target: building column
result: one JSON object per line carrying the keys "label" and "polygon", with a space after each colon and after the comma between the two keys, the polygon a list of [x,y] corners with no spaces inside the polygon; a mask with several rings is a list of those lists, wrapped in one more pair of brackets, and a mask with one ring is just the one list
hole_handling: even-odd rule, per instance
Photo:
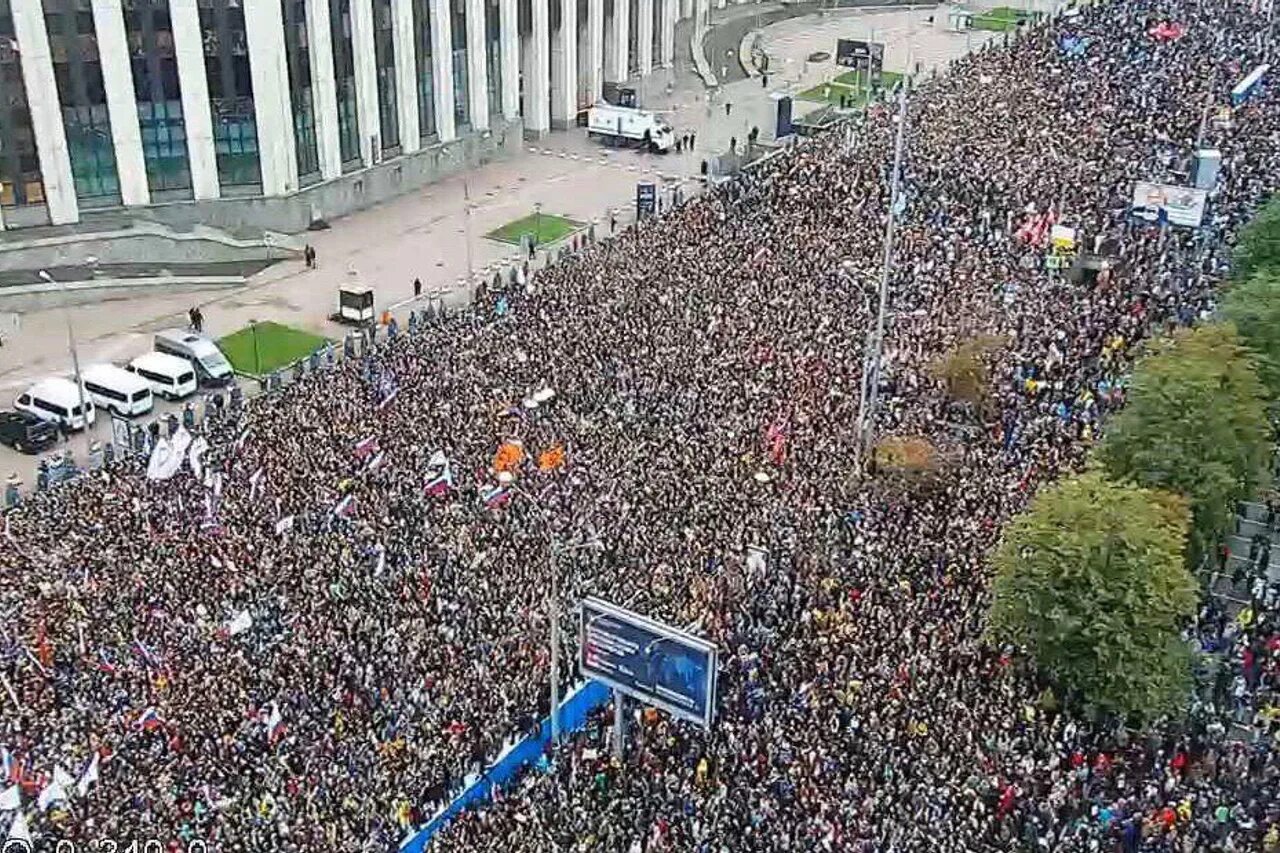
{"label": "building column", "polygon": [[647,76],[652,72],[653,62],[653,34],[654,0],[634,0],[638,5],[638,27],[637,50],[638,72],[640,76]]}
{"label": "building column", "polygon": [[607,23],[608,31],[606,37],[606,64],[604,75],[606,81],[620,84],[625,83],[629,75],[629,0],[614,0],[613,14]]}
{"label": "building column", "polygon": [[588,87],[589,100],[593,104],[599,102],[603,95],[604,65],[604,0],[588,0],[586,53],[587,51]]}
{"label": "building column", "polygon": [[485,0],[466,0],[466,38],[468,61],[468,77],[471,126],[476,131],[488,130],[490,126],[490,113],[488,101],[488,77],[486,33],[486,15]]}
{"label": "building column", "polygon": [[372,0],[352,0],[350,8],[352,49],[356,100],[356,109],[361,136],[359,142],[362,164],[367,167],[373,165],[381,155],[380,120],[378,96]]}
{"label": "building column", "polygon": [[693,16],[695,5],[694,0],[679,0],[679,19],[683,20]]}
{"label": "building column", "polygon": [[502,107],[504,119],[513,120],[519,115],[519,96],[520,60],[518,24],[518,10],[516,0],[500,0],[499,8],[500,18],[500,38],[502,85]]}
{"label": "building column", "polygon": [[248,42],[263,196],[285,195],[297,189],[298,178],[292,106],[284,39],[283,15],[279,0],[244,0],[245,26]]}
{"label": "building column", "polygon": [[61,113],[41,0],[14,0],[12,7],[13,22],[26,89],[38,96],[27,98],[43,181],[45,199],[52,225],[79,222],[78,204],[71,169],[69,153]]}
{"label": "building column", "polygon": [[679,0],[658,0],[662,3],[661,10],[660,56],[658,58],[659,65],[664,68],[671,68],[675,59],[675,32],[677,20]]}
{"label": "building column", "polygon": [[417,94],[418,90],[416,75],[416,48],[412,0],[392,0],[393,42],[395,65],[397,104],[401,151],[406,155],[420,150],[420,119]]}
{"label": "building column", "polygon": [[560,23],[553,51],[554,62],[551,112],[552,126],[558,129],[566,129],[574,127],[577,115],[578,69],[577,42],[578,36],[577,0],[557,0],[561,5]]}
{"label": "building column", "polygon": [[123,19],[121,0],[91,0],[91,11],[94,23],[122,202],[126,207],[150,204],[149,188],[143,152],[137,104]]}
{"label": "building column", "polygon": [[202,35],[199,22],[197,0],[170,0],[169,7],[187,145],[188,157],[194,200],[218,199],[220,190],[212,125],[212,116],[207,84]]}
{"label": "building column", "polygon": [[532,0],[532,32],[527,42],[529,48],[525,64],[525,78],[526,82],[524,112],[525,131],[535,134],[542,134],[550,129],[549,108],[550,104],[549,25],[549,0]]}
{"label": "building column", "polygon": [[[341,153],[331,32],[330,6],[328,0],[306,0],[306,16],[314,118],[320,172],[322,180],[331,180],[341,175]],[[195,0],[183,0],[194,4]]]}
{"label": "building column", "polygon": [[449,142],[456,138],[456,126],[454,110],[456,94],[453,87],[452,32],[450,0],[430,0],[431,29],[433,60],[433,74],[436,122],[438,137],[441,142]]}

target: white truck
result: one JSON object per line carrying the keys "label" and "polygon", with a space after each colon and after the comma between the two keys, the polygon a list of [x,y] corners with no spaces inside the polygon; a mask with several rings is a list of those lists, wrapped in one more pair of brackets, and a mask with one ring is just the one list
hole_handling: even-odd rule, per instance
{"label": "white truck", "polygon": [[637,109],[600,103],[590,108],[588,116],[588,136],[594,138],[612,138],[616,144],[627,143],[640,144],[655,152],[666,152],[674,146],[675,139],[673,130],[659,114]]}

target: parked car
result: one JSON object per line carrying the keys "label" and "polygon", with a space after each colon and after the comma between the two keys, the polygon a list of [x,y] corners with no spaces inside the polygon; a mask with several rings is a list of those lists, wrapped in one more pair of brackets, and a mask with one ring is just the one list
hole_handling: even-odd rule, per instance
{"label": "parked car", "polygon": [[58,431],[55,424],[25,412],[15,411],[1,411],[0,416],[0,444],[7,445],[22,453],[35,454],[52,447],[58,439]]}

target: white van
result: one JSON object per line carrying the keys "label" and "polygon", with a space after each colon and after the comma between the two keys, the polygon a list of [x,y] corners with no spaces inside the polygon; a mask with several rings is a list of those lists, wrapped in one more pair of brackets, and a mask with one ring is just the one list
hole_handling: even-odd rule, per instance
{"label": "white van", "polygon": [[154,339],[154,350],[188,360],[197,373],[198,383],[203,386],[220,387],[230,384],[234,379],[233,368],[222,352],[211,339],[192,332],[178,329],[156,332]]}
{"label": "white van", "polygon": [[163,353],[151,352],[138,357],[131,361],[127,369],[147,381],[155,395],[172,400],[184,398],[196,392],[197,382],[194,370],[190,363],[184,359]]}
{"label": "white van", "polygon": [[149,381],[136,374],[109,363],[90,365],[80,373],[89,397],[97,407],[105,409],[122,416],[132,416],[145,414],[153,409],[153,395]]}
{"label": "white van", "polygon": [[73,381],[60,377],[54,377],[37,382],[15,400],[14,408],[31,414],[43,420],[55,423],[67,430],[80,430],[95,422],[95,409],[89,394],[83,394],[85,412],[81,408],[81,393]]}

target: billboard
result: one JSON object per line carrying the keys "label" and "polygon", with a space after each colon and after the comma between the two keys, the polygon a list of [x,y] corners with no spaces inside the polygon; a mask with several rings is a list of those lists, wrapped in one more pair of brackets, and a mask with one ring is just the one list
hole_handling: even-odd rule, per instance
{"label": "billboard", "polygon": [[598,680],[647,705],[663,709],[674,715],[709,727],[714,714],[717,650],[713,644],[687,633],[594,598],[587,598],[581,603],[579,665],[584,676]]}
{"label": "billboard", "polygon": [[1207,199],[1207,191],[1202,189],[1139,181],[1134,186],[1130,211],[1135,215],[1151,221],[1163,220],[1173,225],[1197,227],[1201,224]]}
{"label": "billboard", "polygon": [[883,69],[884,45],[880,43],[876,43],[847,39],[838,39],[836,53],[836,65],[861,70],[869,70],[876,74],[880,74]]}

